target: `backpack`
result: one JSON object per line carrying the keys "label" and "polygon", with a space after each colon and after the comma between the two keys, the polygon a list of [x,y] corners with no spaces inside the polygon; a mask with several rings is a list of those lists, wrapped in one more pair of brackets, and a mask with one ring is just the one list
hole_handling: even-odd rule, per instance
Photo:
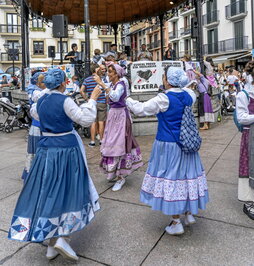
{"label": "backpack", "polygon": [[200,149],[202,141],[202,139],[199,134],[199,131],[197,127],[196,122],[194,115],[192,111],[192,106],[186,106],[184,110],[184,112],[182,118],[180,130],[180,136],[178,144],[181,148],[183,152],[188,153],[196,152]]}
{"label": "backpack", "polygon": [[[236,109],[235,108],[233,115],[233,119],[236,126],[241,133],[243,130],[243,128],[244,126],[238,122]],[[249,100],[249,95],[246,90],[242,90],[242,92],[244,92],[248,100]]]}

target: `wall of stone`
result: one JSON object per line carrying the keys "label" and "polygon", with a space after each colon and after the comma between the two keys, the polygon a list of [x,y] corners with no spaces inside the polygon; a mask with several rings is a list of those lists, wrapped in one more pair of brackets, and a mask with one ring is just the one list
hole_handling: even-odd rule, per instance
{"label": "wall of stone", "polygon": [[[135,136],[155,135],[157,131],[157,120],[156,116],[146,117],[137,117],[132,114],[133,124],[133,131]],[[212,104],[215,116],[215,124],[216,124],[218,116],[220,113],[221,108],[220,104],[219,95],[219,89],[213,89],[213,94],[211,98],[212,100]],[[131,97],[136,100],[143,102],[144,102],[156,96],[158,92],[145,92],[141,93],[131,93]],[[11,91],[14,104],[18,104],[22,99],[22,101],[26,100],[28,101],[27,93],[19,90],[15,90]],[[197,124],[199,125],[198,117],[197,100],[193,108],[193,111],[196,118]]]}

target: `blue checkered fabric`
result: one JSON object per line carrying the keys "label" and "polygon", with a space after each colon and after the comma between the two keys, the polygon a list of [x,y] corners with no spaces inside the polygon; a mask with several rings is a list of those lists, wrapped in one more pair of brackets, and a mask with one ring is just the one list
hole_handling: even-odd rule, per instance
{"label": "blue checkered fabric", "polygon": [[188,153],[197,152],[200,148],[202,141],[201,136],[200,138],[199,132],[197,128],[196,121],[194,115],[192,111],[192,107],[190,106],[186,106],[183,113],[180,131],[180,136],[179,143],[181,147],[182,150],[186,153]]}

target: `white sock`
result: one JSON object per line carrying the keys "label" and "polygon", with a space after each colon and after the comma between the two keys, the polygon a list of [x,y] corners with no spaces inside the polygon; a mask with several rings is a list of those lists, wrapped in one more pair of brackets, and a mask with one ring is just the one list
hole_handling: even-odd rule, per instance
{"label": "white sock", "polygon": [[91,144],[95,144],[95,141],[90,141]]}
{"label": "white sock", "polygon": [[177,223],[181,223],[180,218],[174,219],[173,217],[173,221]]}

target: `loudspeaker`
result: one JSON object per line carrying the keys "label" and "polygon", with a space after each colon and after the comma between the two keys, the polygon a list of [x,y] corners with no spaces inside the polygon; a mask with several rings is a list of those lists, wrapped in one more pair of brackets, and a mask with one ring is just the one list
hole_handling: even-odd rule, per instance
{"label": "loudspeaker", "polygon": [[51,58],[55,58],[56,54],[55,53],[55,46],[48,46],[48,57]]}
{"label": "loudspeaker", "polygon": [[125,46],[125,52],[129,58],[130,55],[131,57],[131,47],[129,46]]}
{"label": "loudspeaker", "polygon": [[54,15],[52,16],[53,26],[53,37],[56,38],[67,38],[68,36],[68,18],[66,16],[62,15]]}
{"label": "loudspeaker", "polygon": [[195,17],[193,18],[191,18],[191,38],[196,38],[200,37],[198,35],[198,25],[199,27],[198,23],[198,19]]}

